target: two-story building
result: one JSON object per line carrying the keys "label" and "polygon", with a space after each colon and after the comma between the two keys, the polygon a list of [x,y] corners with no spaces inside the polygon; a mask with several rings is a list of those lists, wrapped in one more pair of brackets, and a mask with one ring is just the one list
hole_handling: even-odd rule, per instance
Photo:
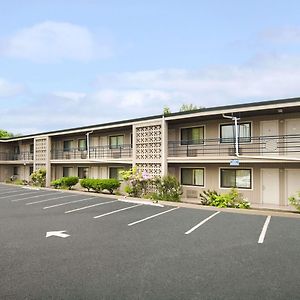
{"label": "two-story building", "polygon": [[182,184],[184,192],[183,199],[187,198],[197,202],[200,194],[203,190],[212,189],[223,193],[232,187],[237,187],[250,202],[267,206],[287,206],[289,196],[300,190],[300,98],[288,99],[206,108],[193,111],[159,115],[136,119],[42,133],[0,140],[0,181],[4,181],[12,177],[28,180],[33,170],[43,168],[47,169],[47,186],[51,180],[66,176],[73,176],[99,178],[118,178],[120,170],[136,166],[141,170],[145,170],[152,176],[171,174],[176,176]]}

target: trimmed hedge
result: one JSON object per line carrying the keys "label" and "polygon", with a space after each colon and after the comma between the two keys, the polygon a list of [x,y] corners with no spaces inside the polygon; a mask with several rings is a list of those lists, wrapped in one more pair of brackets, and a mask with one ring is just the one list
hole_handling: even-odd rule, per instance
{"label": "trimmed hedge", "polygon": [[79,182],[79,178],[74,176],[70,177],[63,177],[59,179],[55,180],[52,181],[51,184],[55,188],[66,188],[70,189]]}
{"label": "trimmed hedge", "polygon": [[86,178],[80,180],[80,185],[84,188],[86,188],[89,192],[91,189],[97,192],[102,192],[103,190],[107,190],[108,192],[112,194],[116,189],[120,187],[120,181],[116,179],[98,179]]}

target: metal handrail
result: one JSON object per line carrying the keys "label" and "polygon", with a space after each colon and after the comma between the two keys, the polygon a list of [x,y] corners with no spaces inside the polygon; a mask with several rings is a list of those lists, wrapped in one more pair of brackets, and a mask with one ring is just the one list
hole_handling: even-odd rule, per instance
{"label": "metal handrail", "polygon": [[33,160],[34,156],[32,152],[26,151],[28,152],[13,153],[15,152],[0,152],[0,161],[28,161]]}
{"label": "metal handrail", "polygon": [[[132,157],[132,146],[129,144],[122,144],[124,145],[119,145],[115,147],[110,145],[100,146],[91,146],[89,150],[89,158],[92,159],[115,158],[128,158]],[[84,149],[76,148],[72,148],[70,149],[56,149],[51,151],[51,159],[88,159],[88,151]]]}
{"label": "metal handrail", "polygon": [[[239,150],[242,155],[259,155],[263,154],[286,155],[290,153],[300,153],[300,134],[295,134],[291,135],[274,135],[270,136],[242,137],[238,139]],[[168,141],[168,153],[170,157],[187,156],[204,156],[206,155],[235,156],[235,142],[233,138],[224,142],[224,138],[216,138],[212,139],[204,139],[199,142],[199,140],[195,141]]]}

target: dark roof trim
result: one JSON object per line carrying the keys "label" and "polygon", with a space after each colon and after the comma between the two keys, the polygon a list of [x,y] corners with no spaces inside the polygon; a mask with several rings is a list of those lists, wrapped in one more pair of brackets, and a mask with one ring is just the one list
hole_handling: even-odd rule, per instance
{"label": "dark roof trim", "polygon": [[212,107],[198,109],[196,110],[184,112],[179,112],[168,114],[167,117],[170,117],[184,115],[190,114],[197,113],[221,110],[235,110],[233,109],[252,107],[269,105],[284,104],[296,102],[300,102],[300,97],[296,97],[298,98],[291,98],[274,100],[264,101],[246,103],[240,104],[228,105]]}
{"label": "dark roof trim", "polygon": [[91,128],[108,126],[119,125],[127,123],[140,122],[149,120],[153,119],[158,119],[162,117],[162,115],[153,115],[155,116],[144,117],[119,121],[111,122],[100,124],[89,125],[87,126],[70,128],[52,131],[45,132],[34,134],[20,136],[16,137],[8,138],[0,138],[0,141],[10,141],[15,139],[32,138],[39,136],[55,134],[58,133],[63,132],[67,134],[68,132],[76,130],[90,130]]}
{"label": "dark roof trim", "polygon": [[[270,105],[283,104],[296,102],[300,102],[300,97],[295,98],[290,98],[264,101],[243,103],[243,104],[228,105],[212,107],[204,108],[191,111],[183,112],[177,112],[169,114],[165,116],[166,118],[171,117],[185,115],[189,115],[197,113],[222,110],[226,109],[226,110],[242,108]],[[158,119],[163,117],[163,115],[155,115],[151,116],[112,122],[107,123],[90,125],[81,127],[77,127],[39,133],[9,138],[0,138],[0,141],[9,141],[26,138],[33,138],[38,136],[55,134],[62,132],[67,133],[76,130],[90,130],[91,128],[107,126],[119,125],[129,123],[139,122]]]}

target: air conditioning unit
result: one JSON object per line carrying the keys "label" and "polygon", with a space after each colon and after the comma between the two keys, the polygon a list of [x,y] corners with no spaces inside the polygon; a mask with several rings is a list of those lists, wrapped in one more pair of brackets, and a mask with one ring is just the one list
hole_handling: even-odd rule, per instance
{"label": "air conditioning unit", "polygon": [[188,189],[187,191],[186,189],[186,197],[189,198],[198,198],[198,194],[197,190],[192,190]]}

